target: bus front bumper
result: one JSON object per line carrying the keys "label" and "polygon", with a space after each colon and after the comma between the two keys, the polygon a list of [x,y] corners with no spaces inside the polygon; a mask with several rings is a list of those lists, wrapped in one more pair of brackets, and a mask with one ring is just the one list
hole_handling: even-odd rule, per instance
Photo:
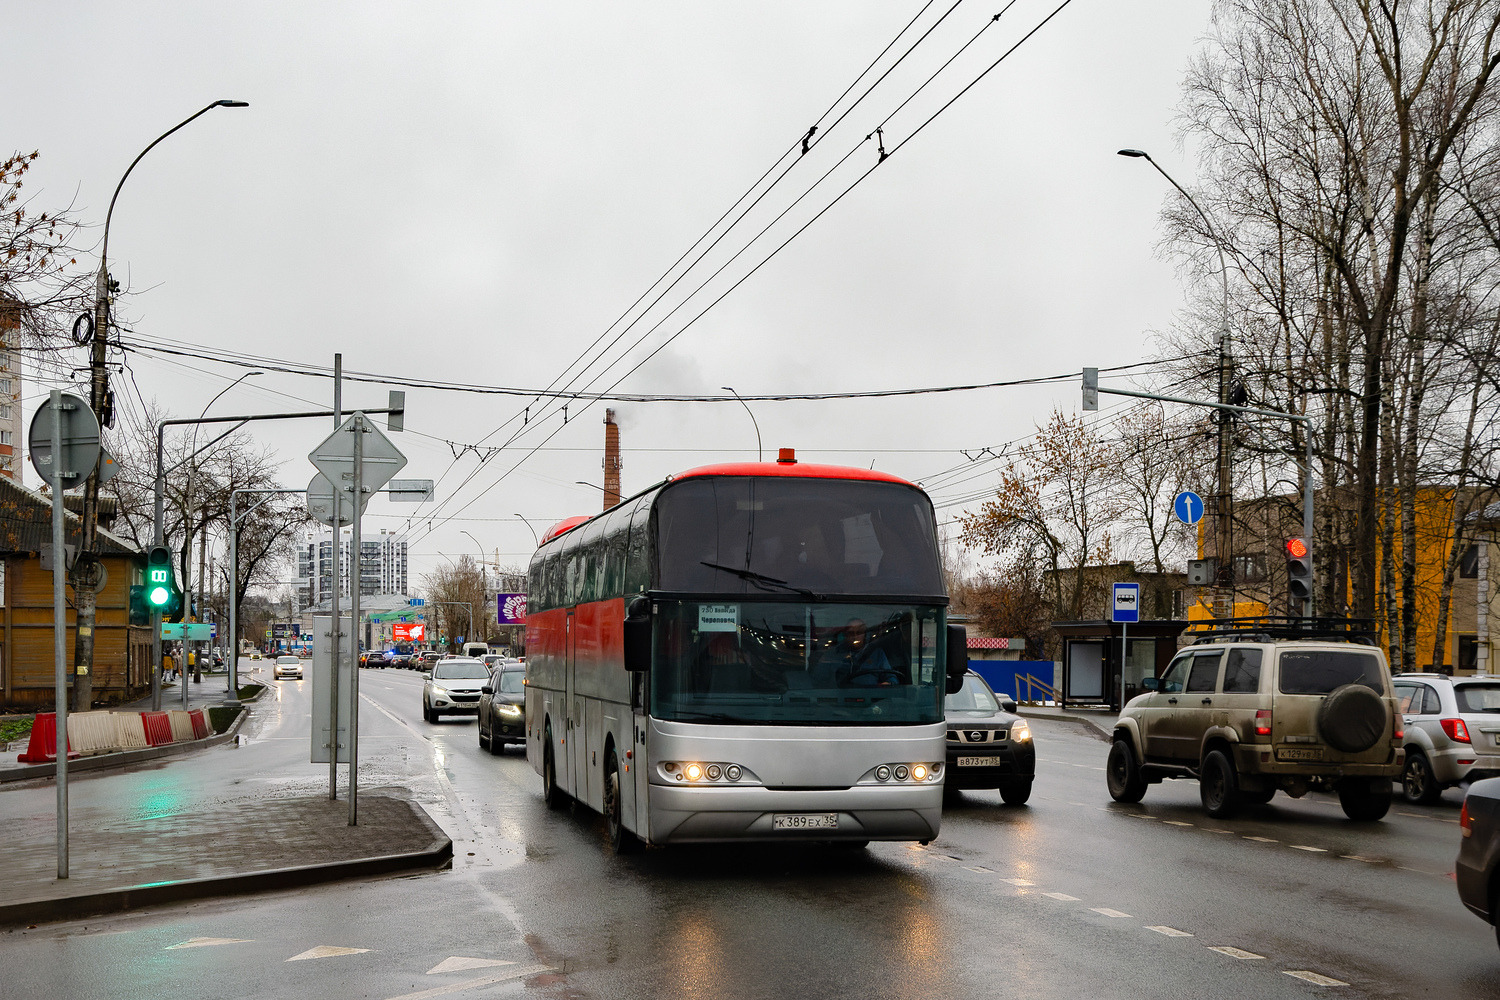
{"label": "bus front bumper", "polygon": [[[843,789],[778,789],[759,786],[723,787],[650,785],[650,841],[655,844],[745,841],[931,840],[937,836],[941,824],[942,782],[932,782],[919,785],[897,786],[859,785]],[[775,817],[815,817],[817,822],[830,813],[836,816],[834,827],[778,828]]]}

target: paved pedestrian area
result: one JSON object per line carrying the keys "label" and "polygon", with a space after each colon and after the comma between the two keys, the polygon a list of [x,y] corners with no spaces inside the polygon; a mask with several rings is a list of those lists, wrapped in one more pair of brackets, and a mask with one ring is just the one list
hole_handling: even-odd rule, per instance
{"label": "paved pedestrian area", "polygon": [[420,810],[403,798],[371,792],[359,796],[359,825],[347,826],[348,803],[323,797],[222,799],[207,803],[182,798],[165,782],[156,792],[118,808],[87,807],[71,809],[69,879],[57,880],[55,821],[51,808],[17,816],[2,810],[9,793],[0,793],[0,814],[5,816],[6,846],[0,853],[0,906],[36,899],[60,899],[158,883],[248,874],[296,866],[320,865],[427,850],[440,834]]}

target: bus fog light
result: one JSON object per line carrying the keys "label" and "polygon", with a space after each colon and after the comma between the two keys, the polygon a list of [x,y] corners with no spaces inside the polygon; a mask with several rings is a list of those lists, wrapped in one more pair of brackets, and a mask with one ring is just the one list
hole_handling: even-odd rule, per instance
{"label": "bus fog light", "polygon": [[730,764],[725,771],[726,777],[731,781],[738,781],[742,775],[742,770],[738,765]]}
{"label": "bus fog light", "polygon": [[899,765],[894,769],[894,773],[897,780],[907,780],[909,773],[908,768],[904,765]]}
{"label": "bus fog light", "polygon": [[711,780],[718,780],[720,776],[721,771],[718,765],[711,764],[706,769],[706,775]]}
{"label": "bus fog light", "polygon": [[915,764],[911,770],[911,775],[914,780],[919,781],[925,781],[928,775],[928,770],[926,766],[921,764]]}
{"label": "bus fog light", "polygon": [[689,781],[698,781],[702,776],[703,771],[701,766],[696,763],[691,763],[685,766],[685,773]]}
{"label": "bus fog light", "polygon": [[662,765],[664,771],[670,774],[676,771],[677,765],[675,762],[667,762]]}
{"label": "bus fog light", "polygon": [[876,778],[881,781],[886,781],[890,779],[892,774],[891,768],[886,765],[881,765],[876,769],[875,774]]}

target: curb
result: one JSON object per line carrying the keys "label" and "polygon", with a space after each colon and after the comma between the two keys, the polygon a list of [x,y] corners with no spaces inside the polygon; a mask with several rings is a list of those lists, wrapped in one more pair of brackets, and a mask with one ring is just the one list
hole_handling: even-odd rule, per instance
{"label": "curb", "polygon": [[438,869],[452,862],[452,842],[422,808],[410,802],[416,816],[434,837],[428,848],[418,851],[231,875],[127,887],[63,898],[47,898],[0,905],[0,927],[31,925],[199,899],[260,893],[421,868]]}
{"label": "curb", "polygon": [[[226,732],[188,743],[176,743],[155,747],[83,757],[69,761],[69,773],[109,769],[210,748],[232,741],[250,712],[243,708]],[[13,768],[0,768],[0,784],[43,778],[55,777],[56,763],[21,765]]]}

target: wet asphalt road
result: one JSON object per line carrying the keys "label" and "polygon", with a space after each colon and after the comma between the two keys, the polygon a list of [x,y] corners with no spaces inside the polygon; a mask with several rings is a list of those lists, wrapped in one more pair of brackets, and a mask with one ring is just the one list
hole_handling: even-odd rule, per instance
{"label": "wet asphalt road", "polygon": [[[877,844],[864,851],[821,848],[677,848],[618,861],[610,855],[599,818],[586,810],[547,812],[540,799],[540,781],[516,747],[497,757],[479,751],[473,720],[421,721],[419,674],[403,671],[363,671],[361,787],[407,787],[455,840],[455,868],[448,872],[191,905],[0,934],[0,966],[8,995],[78,997],[195,996],[735,998],[1133,997],[1500,996],[1500,955],[1492,930],[1461,908],[1452,883],[1460,793],[1431,808],[1397,805],[1381,824],[1352,825],[1331,797],[1279,798],[1225,823],[1204,817],[1191,782],[1155,785],[1140,806],[1113,805],[1103,787],[1104,744],[1075,724],[1036,721],[1040,776],[1030,806],[1004,807],[997,793],[969,792],[945,814],[942,836],[930,846]],[[258,705],[247,747],[217,749],[186,761],[76,782],[74,796],[138,796],[188,784],[234,800],[326,789],[327,766],[307,764],[307,683],[281,682]]]}

